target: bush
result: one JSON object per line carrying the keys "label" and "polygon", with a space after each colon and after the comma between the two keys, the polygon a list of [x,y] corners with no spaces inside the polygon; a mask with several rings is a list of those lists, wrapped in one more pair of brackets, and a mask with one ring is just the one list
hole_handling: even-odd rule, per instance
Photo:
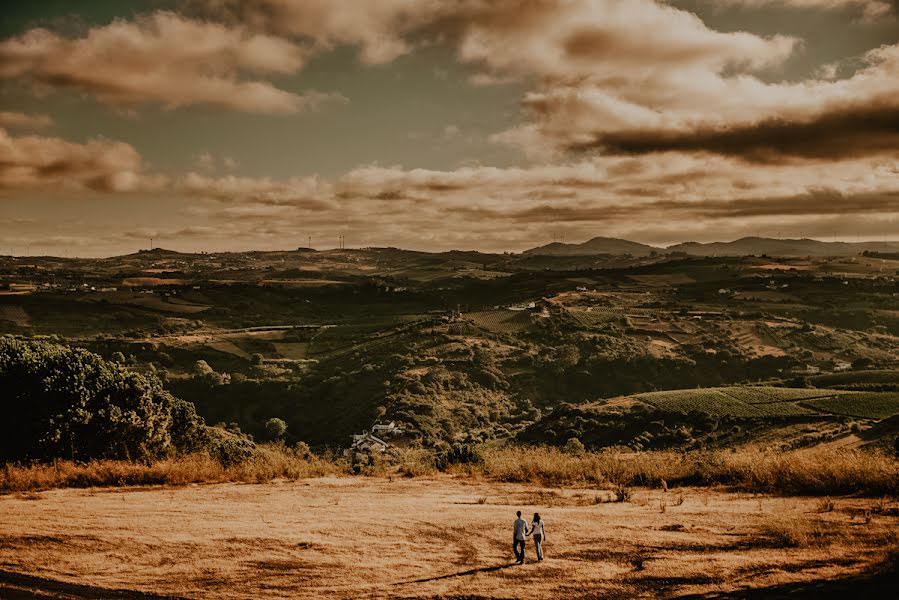
{"label": "bush", "polygon": [[472,444],[455,444],[443,450],[437,451],[434,461],[435,467],[442,472],[452,465],[477,465],[483,462],[482,450],[479,446]]}
{"label": "bush", "polygon": [[229,467],[243,463],[247,461],[253,457],[256,447],[254,443],[244,437],[221,432],[217,435],[214,435],[208,453],[224,467]]}
{"label": "bush", "polygon": [[287,428],[285,421],[279,418],[272,418],[266,421],[265,426],[266,432],[271,440],[279,440],[286,434]]}
{"label": "bush", "polygon": [[148,460],[174,453],[189,451],[203,444],[205,425],[191,404],[180,401],[164,390],[157,377],[130,372],[122,365],[107,361],[87,350],[39,341],[24,341],[4,337],[0,342],[0,383],[3,417],[0,421],[0,461],[43,460],[66,458],[73,460],[108,459]]}
{"label": "bush", "polygon": [[212,368],[206,361],[201,359],[202,360],[197,360],[194,366],[194,370],[196,374],[202,376],[209,375],[215,373],[215,372]]}
{"label": "bush", "polygon": [[614,501],[620,503],[624,502],[628,502],[632,497],[632,491],[627,487],[622,485],[618,485],[613,489]]}
{"label": "bush", "polygon": [[569,438],[564,447],[564,451],[569,454],[577,456],[583,455],[586,450],[584,445],[577,437]]}

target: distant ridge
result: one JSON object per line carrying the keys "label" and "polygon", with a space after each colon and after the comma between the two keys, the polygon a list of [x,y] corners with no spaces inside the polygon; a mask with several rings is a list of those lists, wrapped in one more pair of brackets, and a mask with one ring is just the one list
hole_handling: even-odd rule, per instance
{"label": "distant ridge", "polygon": [[728,242],[714,242],[708,243],[686,242],[662,248],[621,239],[597,237],[581,244],[553,243],[524,251],[524,255],[565,256],[608,254],[617,255],[647,256],[654,251],[660,253],[682,253],[693,256],[736,256],[759,255],[794,257],[811,256],[821,257],[828,256],[854,256],[866,251],[873,252],[899,252],[899,242],[876,241],[870,242],[827,242],[805,238],[801,239],[778,239],[758,237],[746,237]]}
{"label": "distant ridge", "polygon": [[565,256],[590,255],[605,254],[618,255],[629,254],[633,256],[647,256],[653,252],[662,252],[664,249],[622,239],[602,237],[595,237],[581,244],[568,244],[556,242],[532,249],[524,251],[524,255]]}
{"label": "distant ridge", "polygon": [[801,239],[778,239],[755,237],[746,237],[734,241],[705,243],[688,242],[667,247],[666,252],[684,252],[690,255],[701,256],[740,256],[753,255],[786,256],[845,256],[856,255],[866,251],[881,252],[894,252],[899,250],[899,242],[827,242],[805,238]]}
{"label": "distant ridge", "polygon": [[131,254],[134,256],[173,256],[185,254],[177,251],[160,248],[155,248],[151,249],[140,249],[137,253]]}

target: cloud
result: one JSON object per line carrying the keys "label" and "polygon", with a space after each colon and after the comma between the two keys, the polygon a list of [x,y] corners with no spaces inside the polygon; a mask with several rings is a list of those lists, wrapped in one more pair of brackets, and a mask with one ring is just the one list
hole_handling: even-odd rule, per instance
{"label": "cloud", "polygon": [[209,151],[203,151],[193,156],[193,162],[196,167],[197,168],[204,171],[211,171],[215,169],[215,158]]}
{"label": "cloud", "polygon": [[494,137],[495,141],[517,144],[527,148],[580,151],[592,148],[608,153],[636,153],[672,150],[700,151],[742,156],[751,160],[775,160],[779,157],[834,158],[868,154],[895,154],[899,149],[896,124],[899,119],[899,45],[874,48],[862,57],[862,66],[850,77],[843,79],[816,79],[794,83],[765,83],[753,76],[725,77],[718,74],[697,73],[695,78],[673,81],[668,87],[671,96],[658,95],[651,89],[637,89],[623,83],[615,88],[587,82],[555,86],[529,93],[523,101],[528,119],[524,124]]}
{"label": "cloud", "polygon": [[[358,167],[335,179],[303,178],[283,179],[191,176],[175,185],[173,193],[195,200],[187,212],[191,218],[220,224],[220,239],[244,240],[245,247],[253,247],[253,240],[279,240],[296,245],[297,232],[306,232],[321,240],[346,235],[358,245],[388,245],[432,249],[459,247],[493,250],[528,247],[542,242],[549,227],[562,228],[570,238],[597,235],[625,235],[644,239],[639,232],[655,230],[658,243],[663,224],[676,223],[713,232],[718,237],[737,237],[761,230],[801,231],[834,226],[830,219],[840,218],[885,237],[896,236],[892,228],[899,216],[899,166],[895,161],[865,158],[826,162],[783,163],[760,165],[729,157],[669,152],[650,155],[594,157],[572,163],[503,168],[475,166],[446,171],[373,165]],[[682,241],[684,233],[672,228],[666,242]]]}
{"label": "cloud", "polygon": [[84,92],[107,104],[124,106],[155,102],[168,107],[206,105],[257,113],[292,113],[313,108],[334,97],[316,92],[301,95],[282,90],[266,81],[241,76],[256,74],[291,74],[301,69],[307,49],[285,39],[253,32],[242,26],[231,26],[188,19],[171,12],[157,12],[132,21],[116,20],[108,25],[92,28],[81,38],[67,39],[45,29],[34,29],[0,42],[0,78],[28,78],[40,87],[52,89],[66,88]]}
{"label": "cloud", "polygon": [[238,177],[233,175],[218,177],[210,177],[191,172],[175,182],[175,191],[191,196],[247,205],[278,206],[290,206],[313,210],[325,210],[336,207],[330,200],[331,184],[315,176],[282,180],[274,180],[267,178]]}
{"label": "cloud", "polygon": [[[154,223],[142,216],[141,231],[152,231],[152,237],[178,249],[294,248],[305,245],[310,234],[316,247],[336,245],[337,235],[345,235],[350,246],[392,246],[431,250],[462,248],[492,251],[529,248],[547,241],[547,231],[564,231],[567,239],[587,239],[595,235],[619,236],[660,244],[696,239],[701,241],[780,232],[790,236],[864,232],[867,237],[895,238],[899,216],[899,166],[895,161],[863,158],[832,162],[785,163],[760,166],[734,158],[672,152],[630,157],[594,157],[573,163],[503,168],[476,166],[447,171],[367,165],[330,180],[311,177],[278,179],[190,174],[172,181],[163,191],[181,206],[181,224],[173,225],[170,212]],[[94,245],[106,248],[132,246],[134,240],[96,228]],[[62,223],[59,234],[80,233]],[[128,231],[127,223],[115,229]]]}
{"label": "cloud", "polygon": [[776,162],[785,158],[834,159],[885,153],[899,153],[899,106],[856,106],[826,111],[806,119],[792,121],[776,117],[745,125],[736,125],[725,128],[700,128],[690,131],[652,130],[648,129],[616,132],[600,136],[595,142],[579,147],[584,148],[595,145],[613,153],[642,153],[672,151],[699,151],[738,156],[750,161],[761,162]]}
{"label": "cloud", "polygon": [[50,116],[43,114],[29,114],[18,112],[0,111],[0,128],[42,129],[53,125],[53,120]]}
{"label": "cloud", "polygon": [[243,23],[274,33],[312,40],[318,49],[331,49],[339,45],[352,45],[360,47],[360,59],[367,64],[384,64],[410,52],[414,46],[405,35],[430,23],[440,15],[449,12],[453,3],[442,0],[380,0],[366,1],[362,9],[358,0],[202,0],[199,4],[205,8],[205,13]]}
{"label": "cloud", "polygon": [[125,143],[98,138],[82,144],[70,142],[59,138],[34,136],[13,137],[0,128],[0,189],[14,189],[48,187],[87,189],[105,192],[124,192],[142,189],[157,189],[166,182],[163,176],[149,176],[144,174],[141,157],[133,147]]}
{"label": "cloud", "polygon": [[743,6],[753,8],[760,8],[783,7],[798,9],[810,9],[830,11],[845,10],[857,11],[865,20],[870,21],[887,16],[895,9],[889,0],[707,0],[722,6]]}

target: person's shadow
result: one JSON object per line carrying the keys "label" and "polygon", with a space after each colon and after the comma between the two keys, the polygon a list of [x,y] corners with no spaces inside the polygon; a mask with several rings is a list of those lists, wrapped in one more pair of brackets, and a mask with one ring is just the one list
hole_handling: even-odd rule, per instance
{"label": "person's shadow", "polygon": [[395,583],[395,586],[429,582],[473,575],[481,573],[485,573],[494,572],[516,566],[517,563],[513,562],[499,565],[477,568],[450,574],[433,577]]}

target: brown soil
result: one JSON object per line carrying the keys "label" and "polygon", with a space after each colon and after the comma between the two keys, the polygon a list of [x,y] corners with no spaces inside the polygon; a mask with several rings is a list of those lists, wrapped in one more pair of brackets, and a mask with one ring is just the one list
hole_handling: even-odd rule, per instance
{"label": "brown soil", "polygon": [[[102,491],[69,489],[0,497],[0,598],[154,598],[168,596],[192,598],[499,598],[771,597],[832,597],[849,592],[858,597],[876,597],[898,581],[895,570],[879,576],[875,571],[896,547],[895,531],[899,521],[895,503],[840,498],[824,513],[819,499],[760,497],[703,490],[637,490],[630,502],[612,503],[610,490],[538,488],[534,486],[491,483],[447,477],[407,480],[336,478],[254,485],[223,484],[178,488],[142,488]],[[525,566],[512,565],[511,523],[518,508],[528,517],[538,510],[546,521],[546,561],[537,563],[529,540]],[[813,524],[818,536],[794,538],[802,523]]]}

